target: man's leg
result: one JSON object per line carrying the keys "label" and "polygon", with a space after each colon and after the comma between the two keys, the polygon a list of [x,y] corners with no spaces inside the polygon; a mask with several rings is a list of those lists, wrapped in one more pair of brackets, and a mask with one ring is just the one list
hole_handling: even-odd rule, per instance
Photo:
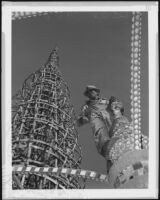
{"label": "man's leg", "polygon": [[103,156],[102,150],[107,141],[109,141],[109,138],[107,134],[107,130],[105,126],[103,126],[97,130],[96,131],[94,135],[94,138],[96,145],[97,148],[99,153]]}
{"label": "man's leg", "polygon": [[99,118],[95,118],[92,122],[93,122],[93,126],[94,136],[95,143],[98,151],[106,160],[107,164],[107,171],[108,171],[111,165],[111,164],[110,160],[108,163],[108,149],[107,149],[109,141],[110,141],[110,139],[109,135],[108,130],[103,120]]}
{"label": "man's leg", "polygon": [[108,174],[110,169],[112,165],[112,161],[110,160],[106,160],[106,162],[107,174]]}
{"label": "man's leg", "polygon": [[106,142],[105,143],[102,148],[101,155],[105,158],[106,162],[106,168],[108,174],[109,172],[109,171],[112,165],[112,162],[109,158],[109,152],[108,145],[110,140],[109,140]]}

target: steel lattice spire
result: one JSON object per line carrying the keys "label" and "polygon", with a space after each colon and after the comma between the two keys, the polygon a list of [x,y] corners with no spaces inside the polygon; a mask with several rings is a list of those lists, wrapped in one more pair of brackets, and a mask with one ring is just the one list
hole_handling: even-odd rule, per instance
{"label": "steel lattice spire", "polygon": [[[64,167],[78,169],[81,161],[81,153],[80,148],[77,142],[78,134],[74,125],[74,119],[75,119],[73,107],[70,102],[70,96],[68,88],[62,77],[62,76],[58,68],[59,62],[59,58],[57,52],[58,48],[56,47],[51,53],[45,65],[36,72],[32,74],[25,80],[22,88],[13,98],[13,104],[12,109],[13,113],[12,122],[12,150],[13,154],[12,161],[12,166],[21,166],[50,167]],[[23,173],[13,173],[13,189],[23,188],[26,189],[37,189],[44,188],[48,189],[57,188],[82,188],[78,177],[62,174],[41,176],[40,174],[32,173],[27,174]]]}

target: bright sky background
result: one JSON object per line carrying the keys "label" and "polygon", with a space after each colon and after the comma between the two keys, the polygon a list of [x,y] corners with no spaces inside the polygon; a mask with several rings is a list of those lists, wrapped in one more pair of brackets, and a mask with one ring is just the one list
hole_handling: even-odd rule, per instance
{"label": "bright sky background", "polygon": [[[123,13],[111,12],[97,13],[93,12],[89,13],[77,12],[63,13],[58,12],[46,16],[36,17],[13,21],[12,26],[12,94],[14,95],[21,86],[25,78],[44,64],[53,48],[58,45],[59,49],[60,63],[60,69],[70,89],[71,95],[71,100],[77,114],[79,113],[80,107],[84,104],[85,98],[82,94],[87,84],[93,84],[100,88],[102,96],[108,98],[112,95],[117,97],[123,102],[126,116],[130,119],[130,73],[131,33],[131,13]],[[148,135],[148,39],[147,16],[145,12],[142,17],[142,41],[141,64],[141,76],[142,128],[143,134]],[[92,133],[89,125],[86,125],[79,130],[79,143],[82,148],[83,158],[81,167],[84,169],[94,170],[105,174],[105,160],[97,153],[92,136]],[[89,181],[86,188],[108,188],[107,184],[93,181]]]}

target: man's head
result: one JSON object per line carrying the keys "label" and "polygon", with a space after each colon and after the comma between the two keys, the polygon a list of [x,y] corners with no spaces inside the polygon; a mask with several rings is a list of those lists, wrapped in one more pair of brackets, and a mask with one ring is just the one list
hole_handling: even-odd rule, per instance
{"label": "man's head", "polygon": [[88,85],[85,90],[84,95],[89,98],[89,99],[94,100],[98,99],[100,94],[100,88],[99,90],[96,86],[92,85]]}
{"label": "man's head", "polygon": [[108,105],[110,110],[115,114],[118,114],[120,112],[123,116],[124,112],[124,108],[122,102],[120,101],[116,98],[112,96],[111,97],[109,100],[109,105]]}

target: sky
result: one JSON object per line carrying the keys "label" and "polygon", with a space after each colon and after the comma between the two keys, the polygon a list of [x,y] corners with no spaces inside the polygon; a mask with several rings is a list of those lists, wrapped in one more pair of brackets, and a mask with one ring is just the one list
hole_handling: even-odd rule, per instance
{"label": "sky", "polygon": [[[78,115],[81,107],[84,103],[86,99],[83,95],[86,85],[95,85],[101,89],[101,96],[105,98],[110,98],[110,96],[115,96],[123,102],[125,110],[125,114],[130,121],[130,69],[131,63],[130,59],[131,49],[131,20],[132,14],[128,12],[96,12],[58,12],[45,16],[35,17],[13,21],[12,26],[12,95],[14,95],[21,87],[24,80],[32,73],[44,65],[50,53],[56,45],[59,47],[60,69],[67,84],[70,89],[71,101],[74,107],[76,114]],[[147,13],[143,13],[142,20],[142,39],[141,62],[141,89],[142,123],[142,130],[143,134],[148,135],[148,38]],[[82,148],[82,161],[81,168],[88,170],[93,170],[102,173],[106,173],[105,162],[104,158],[99,155],[95,147],[90,126],[88,124],[78,129],[79,135],[79,143]],[[86,189],[105,189],[109,188],[109,184],[93,181],[87,181]]]}

